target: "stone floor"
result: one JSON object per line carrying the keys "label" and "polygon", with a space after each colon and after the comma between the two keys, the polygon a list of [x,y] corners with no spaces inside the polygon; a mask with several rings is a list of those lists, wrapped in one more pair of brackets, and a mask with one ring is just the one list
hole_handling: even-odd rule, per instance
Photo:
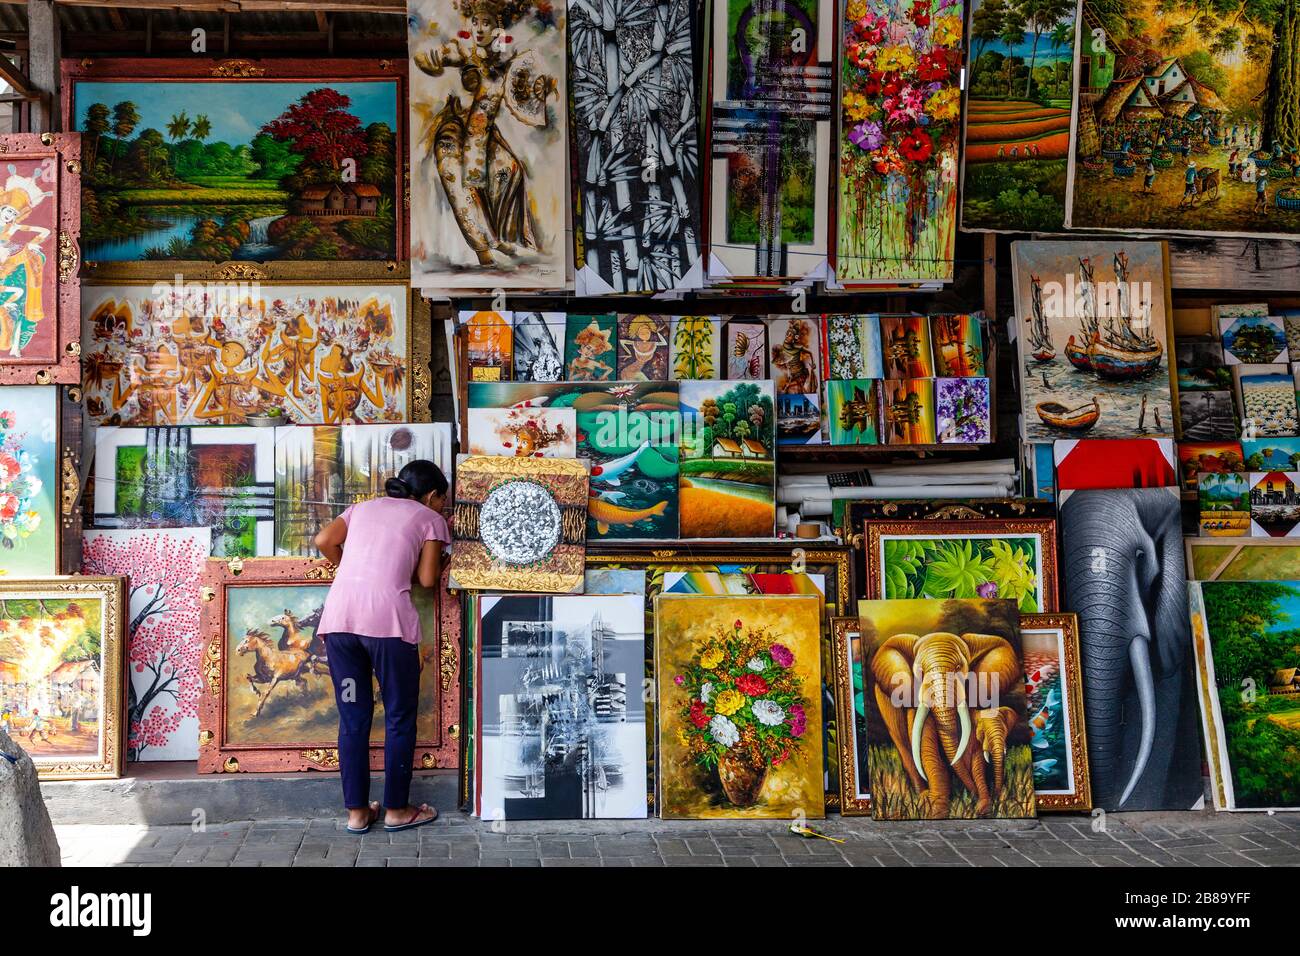
{"label": "stone floor", "polygon": [[102,825],[56,825],[65,865],[109,866],[798,866],[821,865],[878,866],[1227,866],[1300,865],[1300,814],[1246,814],[1176,813],[1116,814],[1095,818],[1067,816],[1031,821],[920,823],[886,823],[835,817],[814,824],[826,834],[844,840],[842,844],[791,835],[785,822],[709,822],[621,821],[488,823],[452,811],[431,826],[392,835],[377,829],[362,837],[347,834],[336,819],[290,820],[213,825],[199,832],[187,826]]}

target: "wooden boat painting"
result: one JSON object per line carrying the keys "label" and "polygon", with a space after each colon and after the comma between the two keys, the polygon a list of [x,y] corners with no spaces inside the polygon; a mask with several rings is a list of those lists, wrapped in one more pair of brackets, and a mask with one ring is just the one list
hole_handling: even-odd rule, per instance
{"label": "wooden boat painting", "polygon": [[1165,244],[1157,242],[1075,240],[1014,242],[1013,271],[1017,312],[1025,317],[1024,333],[1018,342],[1021,366],[1022,425],[1026,441],[1048,441],[1088,433],[1089,437],[1114,438],[1172,435],[1174,422],[1173,395],[1167,356],[1171,340]]}

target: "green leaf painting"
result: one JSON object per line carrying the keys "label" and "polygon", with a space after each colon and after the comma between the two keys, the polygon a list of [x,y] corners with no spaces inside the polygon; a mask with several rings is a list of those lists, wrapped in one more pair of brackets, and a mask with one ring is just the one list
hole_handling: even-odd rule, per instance
{"label": "green leaf painting", "polygon": [[1041,543],[1037,536],[973,536],[955,538],[889,537],[882,540],[882,560],[883,596],[888,599],[927,598],[1009,598],[1017,601],[1020,611],[1030,613],[1041,611],[1039,577]]}

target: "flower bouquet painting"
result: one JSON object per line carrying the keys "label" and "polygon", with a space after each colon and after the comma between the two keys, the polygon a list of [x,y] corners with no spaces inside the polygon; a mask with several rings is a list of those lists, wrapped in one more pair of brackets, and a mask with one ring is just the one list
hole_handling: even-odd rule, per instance
{"label": "flower bouquet painting", "polygon": [[782,818],[802,812],[809,817],[823,816],[820,649],[821,601],[817,595],[753,595],[730,597],[663,594],[656,601],[658,700],[660,704],[660,807],[663,818]]}

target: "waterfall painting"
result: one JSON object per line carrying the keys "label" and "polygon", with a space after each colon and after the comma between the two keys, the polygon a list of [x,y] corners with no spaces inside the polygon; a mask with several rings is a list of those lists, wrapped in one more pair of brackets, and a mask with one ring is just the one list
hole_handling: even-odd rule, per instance
{"label": "waterfall painting", "polygon": [[433,290],[560,289],[566,285],[568,256],[565,146],[567,142],[565,4],[542,0],[410,0],[407,20],[412,82],[411,123],[412,286]]}
{"label": "waterfall painting", "polygon": [[625,3],[572,5],[569,38],[574,134],[576,281],[589,292],[651,292],[677,288],[700,257],[702,240],[698,102],[696,76],[699,53],[698,0],[631,0]]}
{"label": "waterfall painting", "polygon": [[64,59],[65,117],[82,136],[82,256],[91,262],[367,260],[382,262],[404,258],[404,216],[398,194],[404,143],[405,64],[376,60],[332,60],[326,72],[319,62],[303,60],[226,60]]}

